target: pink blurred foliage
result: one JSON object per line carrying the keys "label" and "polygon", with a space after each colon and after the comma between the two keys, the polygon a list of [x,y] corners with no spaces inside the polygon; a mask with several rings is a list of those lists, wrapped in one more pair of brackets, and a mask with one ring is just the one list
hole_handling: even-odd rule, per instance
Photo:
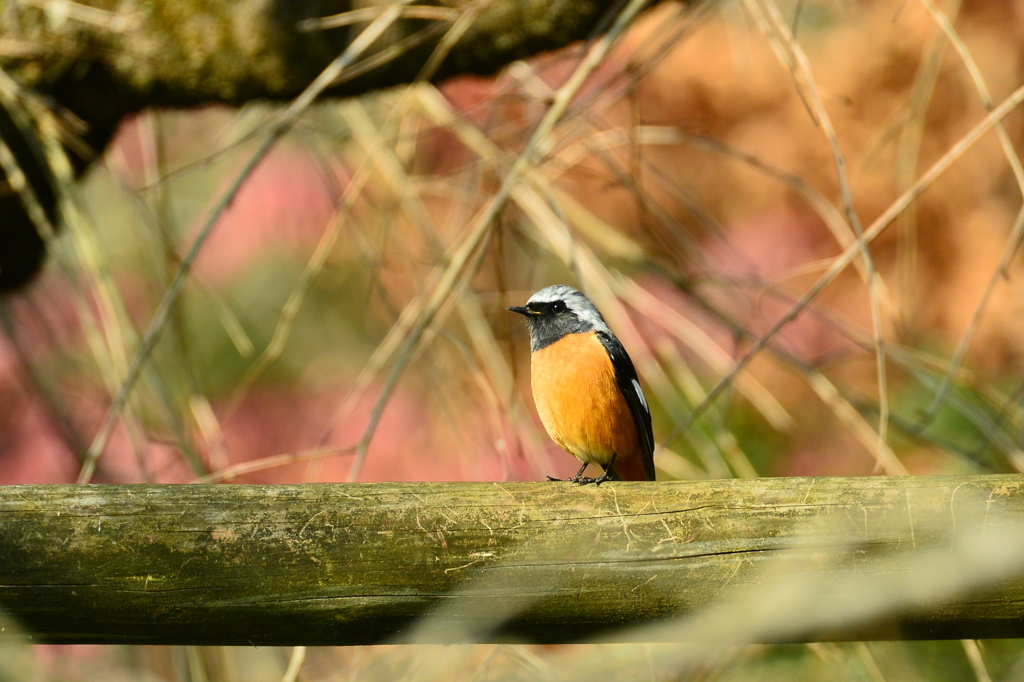
{"label": "pink blurred foliage", "polygon": [[[421,397],[411,390],[399,388],[388,403],[369,448],[360,481],[386,481],[505,480],[505,465],[486,442],[465,443],[425,408]],[[30,387],[10,342],[0,341],[0,484],[74,482],[80,465],[59,432],[38,393]],[[284,387],[274,389],[265,387],[253,391],[220,425],[227,466],[316,448],[336,406],[345,398],[345,391],[313,392]],[[152,437],[137,451],[123,426],[116,427],[101,458],[94,481],[109,483],[186,483],[199,476],[188,467],[177,446]],[[303,461],[237,476],[232,482],[267,483],[347,480],[352,454],[324,457],[312,465]],[[324,445],[342,448],[356,444],[362,435],[372,407],[373,395],[368,395],[333,432]],[[106,411],[106,402],[98,394],[76,396],[72,406],[77,422],[85,425],[78,434],[83,443],[92,435]],[[512,478],[530,478],[521,456],[511,462]],[[201,456],[207,452],[206,443],[198,443]]]}
{"label": "pink blurred foliage", "polygon": [[[280,249],[301,254],[307,252],[320,236],[334,212],[338,193],[348,180],[346,172],[339,167],[319,162],[304,149],[279,143],[250,173],[230,204],[220,217],[194,266],[194,273],[212,283],[223,284],[254,259]],[[128,119],[122,125],[106,154],[119,159],[118,171],[129,186],[142,186],[147,175],[146,166],[153,158],[150,126],[143,125],[143,117],[155,115],[147,113]],[[230,170],[221,173],[203,209],[199,211],[185,243],[191,243],[196,231],[239,173],[251,153],[245,145],[235,156],[238,160]],[[188,139],[175,140],[172,146],[188,146]],[[188,135],[187,127],[178,134]]]}
{"label": "pink blurred foliage", "polygon": [[484,126],[493,112],[494,101],[497,89],[497,80],[493,78],[471,75],[465,75],[452,78],[438,85],[439,92],[444,96],[454,109],[478,126]]}
{"label": "pink blurred foliage", "polygon": [[34,645],[32,649],[38,668],[52,679],[81,679],[82,671],[81,666],[98,665],[104,669],[108,665],[110,648],[104,645],[50,645]]}
{"label": "pink blurred foliage", "polygon": [[77,468],[70,449],[60,435],[49,412],[38,396],[24,372],[18,355],[6,337],[0,336],[0,484],[49,483],[72,482],[77,474]]}
{"label": "pink blurred foliage", "polygon": [[[806,284],[813,283],[823,270],[823,266],[807,269],[807,265],[835,257],[840,252],[818,216],[807,211],[781,209],[729,224],[729,242],[713,241],[707,244],[707,261],[712,264],[716,276],[732,284],[708,296],[722,310],[731,313],[754,335],[762,336],[789,311]],[[847,335],[837,326],[836,318],[819,315],[813,306],[788,324],[777,336],[778,343],[797,358],[812,364],[827,360],[836,353],[855,349]],[[838,284],[822,296],[822,302],[843,308],[845,322],[857,319],[850,316],[864,311],[841,300],[843,287]],[[863,316],[856,329],[865,336],[870,333],[870,318]],[[744,291],[745,296],[736,296],[737,290]],[[860,296],[859,284],[853,285]],[[850,272],[846,275],[855,278],[857,274]]]}
{"label": "pink blurred foliage", "polygon": [[[420,481],[493,480],[502,478],[501,463],[492,451],[477,444],[462,444],[437,416],[426,410],[421,396],[411,389],[399,388],[388,402],[371,442],[359,481]],[[318,448],[336,409],[346,397],[344,392],[301,392],[263,389],[252,394],[223,425],[225,443],[235,463]],[[262,483],[312,480],[324,482],[346,481],[354,455],[347,453],[317,460],[315,464],[300,462],[239,477],[236,482]],[[324,446],[343,448],[355,445],[363,435],[375,398],[375,391],[371,391],[351,412],[348,418],[331,429]]]}
{"label": "pink blurred foliage", "polygon": [[[195,272],[215,284],[225,283],[255,259],[279,249],[300,254],[306,252],[320,237],[334,212],[335,202],[329,183],[341,186],[347,182],[339,171],[331,181],[325,178],[325,171],[306,154],[293,150],[279,148],[268,155],[249,176],[231,204],[221,217],[196,262]],[[211,196],[218,199],[227,188],[226,180]],[[233,172],[226,177],[234,179]]]}

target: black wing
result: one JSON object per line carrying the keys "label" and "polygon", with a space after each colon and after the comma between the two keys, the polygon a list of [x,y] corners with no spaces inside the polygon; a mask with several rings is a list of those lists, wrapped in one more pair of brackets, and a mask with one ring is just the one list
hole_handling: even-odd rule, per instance
{"label": "black wing", "polygon": [[615,373],[616,382],[629,407],[637,428],[645,472],[649,480],[655,480],[654,454],[654,443],[651,414],[640,385],[635,368],[629,356],[619,340],[614,336],[601,332],[597,332],[598,337],[610,355]]}

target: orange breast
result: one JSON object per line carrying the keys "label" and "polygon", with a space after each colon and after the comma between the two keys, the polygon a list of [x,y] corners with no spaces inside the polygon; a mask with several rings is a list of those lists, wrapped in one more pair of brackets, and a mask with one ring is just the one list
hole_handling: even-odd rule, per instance
{"label": "orange breast", "polygon": [[533,353],[531,357],[531,383],[536,406],[544,427],[555,442],[583,462],[605,465],[611,461],[613,454],[617,453],[616,463],[624,465],[640,461],[639,440],[630,410],[617,385],[613,366],[606,350],[593,332],[567,335],[553,344]]}

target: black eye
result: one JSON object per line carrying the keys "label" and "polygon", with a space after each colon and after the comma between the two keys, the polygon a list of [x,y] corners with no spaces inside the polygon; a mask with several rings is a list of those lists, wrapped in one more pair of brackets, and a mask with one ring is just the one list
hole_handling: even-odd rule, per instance
{"label": "black eye", "polygon": [[551,311],[554,313],[563,313],[566,309],[566,304],[562,301],[556,301],[551,304]]}

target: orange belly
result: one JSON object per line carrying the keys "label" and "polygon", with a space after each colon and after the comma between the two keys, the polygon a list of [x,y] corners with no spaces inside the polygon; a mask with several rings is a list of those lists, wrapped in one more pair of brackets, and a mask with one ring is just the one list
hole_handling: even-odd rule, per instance
{"label": "orange belly", "polygon": [[621,473],[621,468],[640,461],[641,456],[638,437],[632,414],[615,380],[614,368],[606,350],[593,332],[568,335],[531,355],[531,384],[536,406],[543,425],[553,440],[582,462],[607,465],[616,454],[616,470]]}

